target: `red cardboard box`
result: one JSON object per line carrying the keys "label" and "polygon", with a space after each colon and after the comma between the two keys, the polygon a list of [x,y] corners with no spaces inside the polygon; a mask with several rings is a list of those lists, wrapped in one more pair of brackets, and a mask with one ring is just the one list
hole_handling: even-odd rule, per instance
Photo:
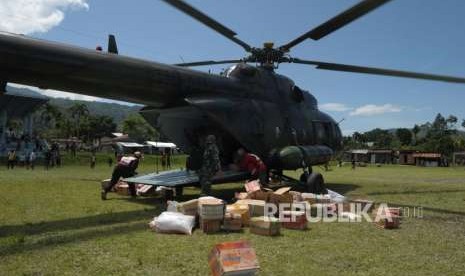
{"label": "red cardboard box", "polygon": [[380,220],[377,224],[380,227],[386,229],[396,229],[400,227],[400,218],[399,216],[391,215],[392,216],[387,216],[387,217]]}
{"label": "red cardboard box", "polygon": [[213,276],[248,275],[255,275],[259,268],[255,250],[253,249],[248,241],[236,241],[234,242],[228,242],[216,244],[211,251],[209,257],[209,265]]}

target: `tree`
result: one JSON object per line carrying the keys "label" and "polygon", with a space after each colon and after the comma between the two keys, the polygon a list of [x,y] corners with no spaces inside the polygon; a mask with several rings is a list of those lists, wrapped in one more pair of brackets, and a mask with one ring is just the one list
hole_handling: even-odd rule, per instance
{"label": "tree", "polygon": [[47,103],[41,108],[40,113],[40,121],[48,127],[54,128],[59,120],[61,119],[63,115],[59,109],[55,106],[48,103]]}
{"label": "tree", "polygon": [[461,125],[464,129],[465,127],[465,119],[464,119]]}
{"label": "tree", "polygon": [[362,134],[358,132],[354,132],[352,138],[353,136],[353,140],[356,142],[363,143],[361,142],[366,142],[366,140],[363,134]]}
{"label": "tree", "polygon": [[394,137],[389,132],[388,130],[383,130],[379,128],[377,128],[363,134],[368,142],[373,142],[375,147],[380,148],[390,148]]}
{"label": "tree", "polygon": [[122,128],[123,132],[128,134],[130,138],[134,139],[138,142],[143,142],[149,140],[153,140],[156,138],[157,134],[156,130],[146,122],[146,120],[139,114],[135,113],[130,115],[124,120],[122,124]]}
{"label": "tree", "polygon": [[396,130],[396,135],[399,140],[401,144],[401,145],[406,146],[410,145],[412,141],[412,132],[408,129],[404,128],[400,128]]}
{"label": "tree", "polygon": [[76,125],[75,124],[75,129],[76,137],[80,137],[81,126],[83,119],[89,115],[89,111],[87,107],[84,103],[75,103],[74,105],[69,108],[69,113],[70,111],[71,116],[74,120]]}
{"label": "tree", "polygon": [[99,140],[103,137],[112,135],[110,134],[114,132],[115,132],[117,127],[112,118],[108,116],[89,116],[88,123],[88,137],[91,139],[99,139]]}
{"label": "tree", "polygon": [[433,133],[431,134],[438,134],[442,135],[447,129],[447,122],[445,118],[439,113],[438,113],[432,125],[431,130]]}
{"label": "tree", "polygon": [[415,124],[412,130],[414,136],[415,142],[416,144],[418,141],[418,135],[421,130],[420,126],[419,126],[416,124]]}
{"label": "tree", "polygon": [[458,122],[458,118],[457,117],[453,115],[449,115],[449,116],[446,120],[447,126],[448,124],[448,129],[452,129],[455,128],[456,123]]}

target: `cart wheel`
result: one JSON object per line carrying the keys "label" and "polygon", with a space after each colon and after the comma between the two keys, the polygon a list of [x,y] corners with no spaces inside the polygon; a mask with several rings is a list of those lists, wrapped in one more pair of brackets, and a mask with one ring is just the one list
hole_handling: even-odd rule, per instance
{"label": "cart wheel", "polygon": [[183,196],[183,188],[185,187],[177,187],[175,188],[176,198],[179,198]]}
{"label": "cart wheel", "polygon": [[307,185],[307,191],[311,193],[318,194],[327,194],[327,189],[326,189],[323,176],[319,173],[312,173],[308,178],[306,183]]}

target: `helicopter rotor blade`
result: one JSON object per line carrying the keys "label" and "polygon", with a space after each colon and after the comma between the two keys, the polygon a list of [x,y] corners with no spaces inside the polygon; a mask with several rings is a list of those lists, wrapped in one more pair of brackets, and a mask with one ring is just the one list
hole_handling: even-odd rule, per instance
{"label": "helicopter rotor blade", "polygon": [[465,78],[441,75],[437,75],[424,73],[413,72],[397,70],[379,68],[358,66],[341,64],[321,62],[317,61],[304,60],[296,58],[290,58],[285,61],[292,63],[305,64],[310,65],[314,65],[318,69],[347,72],[380,75],[398,77],[419,79],[448,82],[455,83],[461,83],[465,84]]}
{"label": "helicopter rotor blade", "polygon": [[201,66],[209,65],[226,64],[238,63],[245,62],[242,60],[226,60],[216,61],[210,60],[212,61],[204,61],[187,63],[173,64],[176,66],[186,67]]}
{"label": "helicopter rotor blade", "polygon": [[309,38],[314,40],[318,40],[345,26],[350,23],[388,2],[392,0],[365,0],[348,9],[315,28],[297,38],[290,42],[280,47],[280,49],[287,51],[298,44]]}
{"label": "helicopter rotor blade", "polygon": [[207,26],[234,42],[242,47],[249,53],[252,49],[250,45],[236,37],[237,33],[215,20],[199,10],[188,4],[182,0],[163,0],[163,1],[177,9],[192,17]]}

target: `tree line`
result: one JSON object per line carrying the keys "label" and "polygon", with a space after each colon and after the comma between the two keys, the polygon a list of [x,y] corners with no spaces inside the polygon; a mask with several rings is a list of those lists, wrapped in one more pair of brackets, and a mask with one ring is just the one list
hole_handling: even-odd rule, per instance
{"label": "tree line", "polygon": [[416,150],[424,152],[431,152],[440,153],[450,157],[454,151],[465,151],[465,133],[457,129],[460,124],[465,129],[465,119],[460,123],[458,118],[452,114],[446,117],[439,113],[432,122],[428,122],[421,125],[415,125],[411,128],[401,128],[390,130],[385,130],[378,128],[372,130],[364,133],[356,132],[351,136],[344,137],[344,143],[346,150],[355,149],[372,148],[381,149]]}
{"label": "tree line", "polygon": [[35,118],[35,127],[36,135],[46,139],[64,138],[65,139],[75,137],[85,142],[91,142],[106,137],[110,137],[113,132],[122,132],[129,135],[134,141],[141,142],[156,139],[158,135],[156,130],[145,121],[139,113],[131,113],[122,121],[120,125],[116,124],[112,117],[105,115],[97,115],[91,114],[87,105],[78,101],[66,109],[49,103],[46,104],[36,111]]}

